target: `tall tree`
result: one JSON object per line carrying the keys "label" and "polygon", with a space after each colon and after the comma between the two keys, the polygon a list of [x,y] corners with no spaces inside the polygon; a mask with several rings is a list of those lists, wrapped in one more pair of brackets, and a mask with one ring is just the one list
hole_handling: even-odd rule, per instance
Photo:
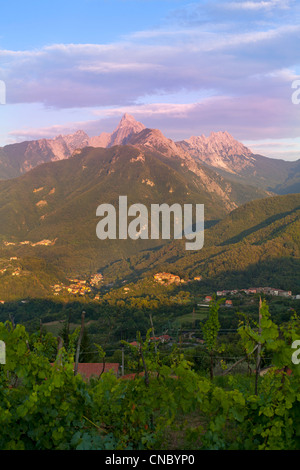
{"label": "tall tree", "polygon": [[214,356],[216,351],[217,347],[218,334],[220,329],[220,324],[218,316],[220,304],[223,302],[223,298],[218,301],[214,299],[210,302],[209,309],[209,313],[208,320],[202,326],[203,337],[205,344],[210,356],[210,376],[212,380],[213,378]]}

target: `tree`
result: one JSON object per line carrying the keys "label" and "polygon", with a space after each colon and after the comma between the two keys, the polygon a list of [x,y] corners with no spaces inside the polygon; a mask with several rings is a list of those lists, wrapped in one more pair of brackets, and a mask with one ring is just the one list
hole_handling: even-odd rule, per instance
{"label": "tree", "polygon": [[220,305],[223,301],[223,298],[216,302],[214,298],[210,303],[209,310],[209,314],[208,319],[204,325],[202,325],[203,339],[204,337],[205,344],[210,355],[210,376],[213,380],[213,368],[214,364],[213,357],[216,351],[217,347],[218,334],[221,326],[218,318],[218,314]]}
{"label": "tree", "polygon": [[97,355],[97,351],[93,350],[92,344],[88,333],[86,328],[84,328],[81,342],[79,358],[79,362],[94,362],[95,358]]}

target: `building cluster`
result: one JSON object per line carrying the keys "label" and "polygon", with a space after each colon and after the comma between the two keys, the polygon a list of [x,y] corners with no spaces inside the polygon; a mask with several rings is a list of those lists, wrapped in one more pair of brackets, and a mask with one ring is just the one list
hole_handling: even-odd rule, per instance
{"label": "building cluster", "polygon": [[101,273],[97,273],[97,274],[92,275],[90,281],[90,285],[96,287],[103,281],[103,275]]}
{"label": "building cluster", "polygon": [[[252,288],[237,290],[227,290],[217,291],[217,296],[236,295],[243,292],[248,295],[255,294],[261,294],[286,297],[292,298],[292,291],[288,290],[288,291],[280,289],[278,289],[270,287],[250,287]],[[296,298],[300,298],[298,295],[294,297]]]}
{"label": "building cluster", "polygon": [[69,279],[70,283],[70,284],[66,286],[61,283],[62,284],[56,284],[52,286],[51,286],[54,292],[54,295],[58,295],[62,291],[66,291],[71,294],[76,295],[86,295],[86,294],[91,292],[91,288],[87,281],[85,280],[73,279]]}
{"label": "building cluster", "polygon": [[10,274],[13,276],[19,276],[21,272],[21,268],[19,267],[18,267]]}
{"label": "building cluster", "polygon": [[[54,295],[58,295],[63,292],[67,292],[73,295],[79,295],[83,296],[92,292],[92,287],[97,287],[103,280],[103,274],[98,273],[91,276],[90,280],[83,280],[75,278],[69,278],[68,280],[71,284],[65,285],[62,283],[55,284],[51,286],[54,293]],[[97,300],[99,300],[99,294],[94,297]]]}
{"label": "building cluster", "polygon": [[155,336],[156,337],[151,337],[150,340],[156,342],[164,343],[168,343],[171,339],[171,337],[169,335],[165,334],[157,337]]}
{"label": "building cluster", "polygon": [[72,294],[84,295],[90,292],[91,292],[91,288],[88,284],[86,280],[73,279],[69,279],[69,281],[72,283],[67,287],[67,291]]}
{"label": "building cluster", "polygon": [[158,283],[163,284],[167,284],[167,285],[175,283],[176,284],[184,283],[185,282],[184,280],[180,278],[180,276],[165,272],[161,272],[163,273],[156,273],[154,276],[154,278]]}
{"label": "building cluster", "polygon": [[[204,300],[204,301],[206,304],[212,301],[213,300],[212,296],[206,296]],[[225,302],[225,306],[231,307],[233,305],[232,300],[226,300]],[[201,306],[201,304],[198,304],[198,306]],[[224,292],[223,290],[222,292]],[[224,293],[223,295],[225,295]]]}
{"label": "building cluster", "polygon": [[[238,289],[217,291],[216,294],[219,297],[225,297],[228,295],[234,296],[239,294],[244,293],[248,295],[255,294],[261,294],[284,297],[292,299],[300,300],[300,295],[292,295],[292,291],[288,290],[289,291],[268,287],[250,287],[252,288],[237,290]],[[208,306],[213,299],[212,295],[207,295],[204,299],[204,304],[198,304],[198,306]],[[233,306],[232,300],[226,298],[225,302],[225,306],[229,307]]]}
{"label": "building cluster", "polygon": [[[14,263],[10,264],[9,264],[1,269],[0,270],[0,274],[4,274],[7,273],[12,275],[13,276],[18,276],[21,274],[22,270],[23,269],[19,266],[15,266],[17,265]],[[16,257],[10,257],[10,261],[16,261],[19,259]],[[13,269],[11,272],[11,268]]]}
{"label": "building cluster", "polygon": [[[158,343],[162,343],[162,344],[170,342],[171,338],[169,335],[165,334],[164,335],[158,336],[150,337],[150,341],[153,342]],[[136,341],[134,341],[129,344],[132,346],[138,347],[139,345],[140,344]]]}
{"label": "building cluster", "polygon": [[45,239],[34,243],[27,240],[19,242],[12,242],[4,241],[4,245],[7,246],[19,246],[26,245],[34,247],[37,246],[52,246],[56,243],[57,239],[51,240]]}
{"label": "building cluster", "polygon": [[[154,275],[154,278],[158,283],[166,285],[175,284],[181,284],[189,282],[192,282],[192,280],[184,280],[185,279],[180,278],[180,276],[165,272],[161,272]],[[193,280],[196,281],[201,281],[202,277],[200,276],[195,276]]]}

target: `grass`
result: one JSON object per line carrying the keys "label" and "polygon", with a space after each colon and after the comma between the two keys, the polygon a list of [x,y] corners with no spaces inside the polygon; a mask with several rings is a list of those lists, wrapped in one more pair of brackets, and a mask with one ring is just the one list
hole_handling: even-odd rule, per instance
{"label": "grass", "polygon": [[209,420],[205,415],[198,412],[194,412],[192,413],[178,416],[175,423],[170,426],[166,431],[160,450],[194,450],[201,449],[202,446],[201,437],[204,432]]}
{"label": "grass", "polygon": [[[47,331],[51,333],[55,336],[57,336],[64,326],[65,320],[56,320],[58,321],[47,322],[49,323],[44,323],[43,326]],[[70,323],[70,331],[74,331],[77,327],[80,327],[80,324],[72,323]]]}
{"label": "grass", "polygon": [[192,312],[181,316],[176,318],[176,321],[180,323],[192,323],[196,321],[197,320],[202,321],[206,319],[208,313],[208,309],[204,312],[197,312],[197,311],[194,313]]}

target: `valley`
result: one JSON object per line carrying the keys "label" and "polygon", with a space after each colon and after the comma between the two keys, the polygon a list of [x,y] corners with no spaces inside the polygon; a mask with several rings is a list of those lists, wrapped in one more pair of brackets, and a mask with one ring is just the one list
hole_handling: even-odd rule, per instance
{"label": "valley", "polygon": [[57,456],[49,451],[69,451],[78,462],[81,451],[97,451],[99,467],[112,464],[143,468],[143,464],[202,466],[204,456],[231,459],[237,455],[223,451],[244,451],[258,463],[266,451],[300,451],[300,99],[299,33],[300,2],[289,0],[217,0],[203,1],[113,0],[15,1],[1,2],[0,75],[0,451],[47,451],[46,459]]}
{"label": "valley", "polygon": [[[277,195],[268,188],[273,183],[284,184],[289,163],[255,155],[226,132],[216,132],[207,137],[192,138],[176,143],[166,138],[158,129],[148,129],[126,113],[112,134],[100,134],[99,138],[91,138],[79,131],[72,136],[59,137],[53,141],[35,141],[34,147],[42,159],[41,145],[51,145],[52,156],[43,160],[32,160],[31,169],[19,177],[0,181],[0,209],[1,225],[0,238],[1,272],[0,297],[5,301],[17,298],[52,295],[51,286],[61,283],[67,285],[67,278],[89,279],[95,273],[103,274],[104,284],[110,286],[125,282],[135,282],[160,271],[172,272],[184,278],[193,278],[198,276],[215,290],[236,285],[240,288],[253,284],[251,280],[285,289],[300,290],[298,281],[294,274],[299,262],[299,193]],[[191,252],[186,251],[183,240],[143,237],[137,239],[99,240],[96,233],[98,218],[95,210],[102,204],[118,205],[119,196],[127,196],[128,205],[138,203],[150,211],[151,204],[204,205],[204,248]],[[31,143],[24,143],[15,148],[19,163],[24,148],[29,159]],[[15,272],[7,268],[14,258],[18,260],[18,268]],[[64,153],[57,153],[62,147],[70,150]],[[12,152],[11,163],[15,160]]]}
{"label": "valley", "polygon": [[[199,319],[206,311],[205,298],[236,292],[232,299],[234,304],[245,289],[272,286],[275,291],[291,291],[290,301],[297,303],[296,296],[300,294],[299,268],[300,264],[300,193],[276,195],[268,186],[279,182],[279,173],[285,179],[284,163],[255,155],[227,133],[218,132],[176,143],[164,137],[159,130],[147,128],[126,113],[114,132],[90,139],[82,132],[48,141],[19,144],[18,159],[23,158],[20,149],[25,148],[28,159],[33,147],[42,160],[33,159],[23,175],[0,181],[0,280],[1,320],[13,314],[17,320],[32,326],[37,321],[35,305],[39,305],[39,318],[44,322],[62,321],[69,309],[78,320],[82,308],[87,309],[92,331],[96,331],[94,322],[108,321],[115,342],[125,323],[132,337],[139,328],[145,333],[151,311],[161,335],[167,322],[182,318],[183,323],[191,318]],[[149,237],[114,239],[98,239],[97,234],[97,206],[117,207],[120,196],[126,196],[127,205],[139,203],[149,211],[144,222],[151,224],[151,204],[204,205],[204,245],[200,250],[187,251],[184,239]],[[52,154],[42,152],[50,145]],[[116,231],[122,222],[116,217]],[[233,311],[229,309],[227,314],[233,318]],[[203,310],[198,318],[197,307]],[[133,219],[127,214],[128,223]]]}
{"label": "valley", "polygon": [[[242,412],[251,416],[256,387],[265,385],[263,374],[274,364],[295,374],[291,387],[297,387],[298,369],[289,363],[290,343],[299,333],[300,277],[300,195],[298,191],[297,163],[278,161],[255,155],[227,133],[220,132],[175,143],[156,129],[148,129],[126,113],[115,131],[91,138],[79,131],[75,135],[21,144],[0,150],[0,221],[0,329],[8,344],[10,368],[12,349],[27,377],[42,377],[42,385],[56,391],[60,382],[65,395],[65,380],[74,387],[62,403],[77,399],[76,411],[82,404],[81,387],[89,403],[96,403],[89,394],[104,387],[100,410],[108,393],[107,407],[114,410],[100,420],[113,429],[112,446],[123,446],[124,418],[120,410],[121,442],[115,408],[121,399],[113,394],[120,389],[124,400],[128,400],[133,386],[133,404],[121,409],[125,414],[153,395],[153,411],[140,435],[125,437],[136,448],[141,446],[141,436],[154,435],[160,448],[185,448],[186,444],[199,448],[199,421],[211,449],[209,420],[220,419],[214,401],[204,413],[202,403],[208,403],[207,387],[225,400],[238,399],[242,402],[241,412],[233,404],[233,425],[244,434],[247,421],[240,417]],[[181,207],[204,208],[204,226],[199,232],[199,220],[194,216],[184,228],[200,238],[200,248],[188,250],[184,236],[159,233],[159,217],[152,228],[152,207],[161,208],[167,207],[168,230],[182,219]],[[262,321],[263,333],[273,349],[261,355],[257,374],[257,359],[248,349],[249,337],[257,340],[256,321]],[[180,402],[161,434],[156,432],[164,409],[170,414],[173,401],[179,397]],[[192,395],[201,401],[201,409],[194,414],[196,406],[189,392],[196,383],[202,391]],[[78,444],[72,428],[70,447],[94,448],[96,444]],[[157,396],[163,389],[167,396],[166,404],[157,411]],[[223,438],[228,447],[237,445],[230,433]],[[54,367],[57,360],[64,362],[71,371]],[[170,440],[170,433],[184,440],[181,445]],[[73,363],[76,340],[79,357]],[[94,433],[85,425],[88,440]],[[84,418],[88,413],[88,404],[84,402]],[[191,419],[197,423],[194,432],[190,425]],[[156,422],[155,432],[151,431],[154,415]],[[252,446],[241,440],[240,448]],[[50,392],[45,388],[46,404]],[[286,342],[277,337],[279,330]],[[142,394],[137,398],[138,386]],[[136,419],[140,423],[140,410]]]}

